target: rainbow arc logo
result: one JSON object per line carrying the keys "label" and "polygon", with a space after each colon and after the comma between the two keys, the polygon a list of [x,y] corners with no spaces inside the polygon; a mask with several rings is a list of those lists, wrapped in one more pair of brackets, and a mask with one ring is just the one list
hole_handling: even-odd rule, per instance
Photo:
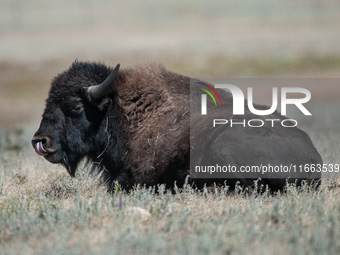
{"label": "rainbow arc logo", "polygon": [[[215,106],[217,106],[217,102],[216,102],[215,98],[212,93],[208,90],[209,89],[216,95],[219,101],[221,106],[222,106],[222,102],[220,97],[216,90],[211,86],[205,83],[201,82],[197,82],[197,83],[202,85],[205,86],[206,88],[199,87],[198,88],[202,90],[208,94],[213,100],[215,104]],[[202,94],[201,101],[202,105],[201,112],[202,115],[206,115],[207,113],[207,103],[206,94]]]}
{"label": "rainbow arc logo", "polygon": [[[205,86],[211,90],[212,90],[219,100],[219,101],[222,107],[222,102],[220,97],[216,90],[211,86],[207,84],[201,82],[197,82],[197,83]],[[216,107],[217,105],[216,101],[213,95],[206,89],[200,87],[198,88],[206,92],[213,100],[215,104]]]}

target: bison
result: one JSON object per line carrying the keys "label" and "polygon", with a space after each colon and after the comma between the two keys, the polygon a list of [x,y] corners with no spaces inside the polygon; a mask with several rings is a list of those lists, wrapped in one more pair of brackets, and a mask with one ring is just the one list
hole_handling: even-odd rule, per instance
{"label": "bison", "polygon": [[[190,172],[190,82],[190,78],[167,70],[161,65],[147,65],[121,70],[118,64],[114,69],[101,63],[81,62],[76,61],[64,72],[55,77],[51,86],[40,126],[34,135],[32,144],[36,152],[50,162],[62,164],[73,178],[79,164],[83,159],[92,164],[92,171],[101,175],[102,180],[111,189],[117,181],[126,190],[138,184],[149,186],[164,184],[168,187],[182,186]],[[220,163],[249,164],[258,160],[261,152],[261,163],[269,163],[322,164],[322,159],[307,134],[296,127],[287,129],[277,128],[267,132],[262,129],[251,130],[241,128],[229,129],[224,127],[217,136],[196,143],[202,143],[201,149],[196,154],[202,155],[200,160],[204,161],[204,150],[218,151],[218,159]],[[199,179],[191,178],[190,182],[200,187],[218,182],[233,186],[238,181],[242,185],[252,185],[255,179]],[[281,190],[286,183],[286,179],[262,179],[261,182],[273,190]],[[231,102],[224,102],[224,109],[232,108],[230,93],[220,90]],[[283,119],[276,111],[272,116]],[[201,129],[199,120],[196,127],[191,130]],[[278,149],[273,153],[274,146]]]}

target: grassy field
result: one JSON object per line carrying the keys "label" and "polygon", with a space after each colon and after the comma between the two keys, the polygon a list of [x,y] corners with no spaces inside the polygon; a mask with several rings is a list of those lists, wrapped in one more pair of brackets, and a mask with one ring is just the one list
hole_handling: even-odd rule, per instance
{"label": "grassy field", "polygon": [[[253,191],[237,189],[231,193],[227,186],[214,192],[198,191],[187,185],[173,194],[161,188],[157,195],[153,190],[139,187],[130,193],[123,193],[118,189],[110,196],[95,176],[90,176],[84,168],[72,179],[61,166],[52,165],[35,154],[30,142],[41,118],[51,79],[57,74],[65,70],[75,59],[104,62],[112,66],[119,62],[122,68],[150,62],[162,63],[172,71],[197,78],[256,77],[304,77],[315,78],[340,77],[340,49],[339,17],[340,4],[336,1],[312,1],[250,0],[242,1],[228,0],[195,1],[189,0],[163,1],[149,0],[141,2],[129,1],[88,0],[84,1],[0,0],[0,245],[0,254],[204,254],[340,254],[340,181],[338,173],[324,173],[321,188],[312,191],[309,187],[287,187],[286,192],[273,195],[267,192],[260,194]],[[310,109],[314,116],[313,121],[300,121],[298,126],[308,133],[327,164],[340,164],[340,107],[338,89],[330,93],[323,86],[311,95],[315,99]]]}
{"label": "grassy field", "polygon": [[[340,194],[338,174],[325,174],[320,188],[316,191],[304,186],[299,188],[292,186],[288,187],[285,193],[273,195],[267,192],[260,194],[256,192],[239,189],[230,192],[227,186],[215,192],[199,191],[193,189],[188,185],[174,194],[161,187],[158,195],[154,190],[140,187],[129,193],[121,193],[118,187],[113,195],[107,194],[105,187],[99,184],[96,176],[89,176],[86,169],[79,171],[77,177],[72,179],[62,167],[53,165],[35,155],[29,141],[36,127],[27,127],[8,130],[2,129],[0,135],[0,159],[2,163],[0,173],[0,254],[175,254],[336,254],[340,252],[339,240],[340,236]],[[315,105],[310,109],[319,117],[315,123],[301,122],[300,127],[308,132],[326,163],[336,164],[340,162],[339,111],[339,102]]]}

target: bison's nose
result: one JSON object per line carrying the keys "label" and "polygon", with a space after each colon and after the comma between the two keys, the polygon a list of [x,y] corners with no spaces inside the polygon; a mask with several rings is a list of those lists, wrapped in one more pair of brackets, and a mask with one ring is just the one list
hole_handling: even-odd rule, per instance
{"label": "bison's nose", "polygon": [[47,150],[45,149],[50,139],[47,137],[33,137],[33,140],[31,141],[32,145],[34,148],[37,154],[41,156],[45,156],[49,154]]}

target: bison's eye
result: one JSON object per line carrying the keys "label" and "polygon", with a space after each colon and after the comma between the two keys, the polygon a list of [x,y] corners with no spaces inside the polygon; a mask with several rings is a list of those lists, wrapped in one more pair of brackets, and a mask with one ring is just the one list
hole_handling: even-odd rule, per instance
{"label": "bison's eye", "polygon": [[78,114],[82,113],[83,109],[84,108],[80,105],[76,105],[72,108],[71,112],[74,114]]}

